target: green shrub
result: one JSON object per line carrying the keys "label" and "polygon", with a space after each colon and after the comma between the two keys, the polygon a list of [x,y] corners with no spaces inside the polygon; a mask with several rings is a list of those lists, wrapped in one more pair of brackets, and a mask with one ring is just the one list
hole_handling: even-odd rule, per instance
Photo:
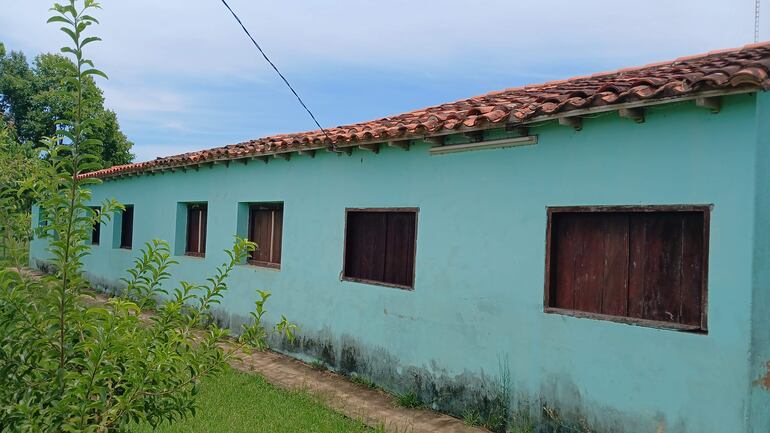
{"label": "green shrub", "polygon": [[482,426],[482,418],[477,410],[470,409],[465,411],[462,418],[465,424],[469,426]]}
{"label": "green shrub", "polygon": [[354,373],[354,374],[350,376],[350,380],[354,383],[358,384],[371,389],[378,389],[378,387],[375,382],[363,376]]}
{"label": "green shrub", "polygon": [[321,371],[325,371],[328,370],[328,367],[322,360],[316,359],[312,361],[311,360],[310,366],[315,370]]}
{"label": "green shrub", "polygon": [[419,395],[413,391],[408,392],[403,394],[396,395],[396,401],[399,406],[409,408],[415,408],[422,407],[424,404]]}
{"label": "green shrub", "polygon": [[[83,47],[100,40],[85,33],[97,21],[90,13],[100,5],[93,0],[71,0],[63,5],[55,4],[50,22],[59,23],[72,43],[61,50],[73,56],[77,67],[68,83],[75,89],[73,119],[60,121],[56,136],[45,139],[45,157],[24,185],[15,182],[16,193],[4,193],[5,201],[17,200],[27,186],[49,223],[36,234],[47,240],[53,274],[39,279],[14,269],[0,268],[0,432],[107,433],[126,431],[131,423],[168,424],[196,413],[196,397],[202,379],[221,371],[228,360],[249,347],[265,348],[268,334],[278,332],[293,342],[296,327],[284,318],[270,330],[263,328],[264,305],[270,295],[260,291],[251,323],[245,326],[234,348],[224,350],[221,345],[228,332],[215,326],[211,311],[227,291],[227,280],[235,265],[243,261],[255,244],[238,238],[215,274],[203,284],[184,282],[168,293],[162,286],[172,264],[168,247],[163,241],[148,242],[129,274],[124,297],[111,299],[105,305],[87,306],[80,300],[89,287],[82,273],[82,259],[90,252],[88,241],[93,223],[101,222],[123,205],[107,199],[96,212],[87,205],[92,197],[89,188],[100,180],[79,176],[94,167],[95,157],[82,151],[100,142],[89,135],[93,121],[82,116],[84,80],[103,75],[84,54]],[[11,211],[4,207],[0,229],[3,239],[23,239],[30,234],[19,205]],[[155,308],[155,314],[145,319],[141,314],[145,308]]]}

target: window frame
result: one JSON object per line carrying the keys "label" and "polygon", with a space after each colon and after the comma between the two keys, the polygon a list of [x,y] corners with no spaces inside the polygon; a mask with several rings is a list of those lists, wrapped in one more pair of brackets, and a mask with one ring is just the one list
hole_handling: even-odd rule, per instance
{"label": "window frame", "polygon": [[[93,222],[91,232],[90,245],[95,246],[99,246],[101,242],[101,225],[102,225],[100,216],[101,208],[97,206],[92,206],[89,208],[96,213],[97,217],[96,221]],[[94,235],[95,233],[98,241],[94,242]]]}
{"label": "window frame", "polygon": [[44,228],[49,226],[50,224],[47,213],[42,206],[38,206],[38,213],[37,228]]}
{"label": "window frame", "polygon": [[[133,204],[126,204],[121,212],[120,231],[120,235],[118,245],[119,249],[129,250],[133,250],[133,238],[134,232],[135,212],[135,208]],[[130,234],[128,237],[130,244],[128,245],[124,245],[124,236],[123,236],[125,228],[125,217],[126,213],[129,208],[131,209],[131,227]]]}
{"label": "window frame", "polygon": [[[247,216],[246,239],[253,242],[254,237],[252,216],[254,211],[261,207],[263,207],[274,212],[279,209],[281,213],[281,223],[280,248],[279,261],[275,262],[256,260],[252,258],[255,251],[249,252],[246,259],[247,264],[253,266],[278,270],[281,269],[283,253],[283,241],[285,204],[281,201],[271,201],[269,202],[249,202],[247,208]],[[273,245],[275,230],[275,220],[272,220],[272,227],[273,239],[271,239],[271,248],[275,247]]]}
{"label": "window frame", "polygon": [[[415,290],[417,260],[417,246],[419,219],[419,207],[378,207],[374,208],[345,208],[345,223],[343,229],[343,242],[342,247],[343,251],[342,260],[342,270],[340,274],[340,280],[358,283],[368,284],[401,289],[411,291]],[[414,213],[414,231],[413,262],[411,279],[412,285],[404,285],[369,279],[346,276],[346,269],[347,257],[349,212],[379,212],[386,213],[407,212]]]}
{"label": "window frame", "polygon": [[[576,206],[547,206],[544,290],[544,313],[555,314],[635,325],[654,328],[708,334],[708,274],[710,227],[710,218],[713,204],[678,204],[674,205],[610,205]],[[553,215],[561,213],[617,213],[615,212],[632,213],[687,212],[698,212],[703,214],[703,246],[700,313],[700,325],[690,325],[671,322],[582,311],[551,306],[551,264]]]}
{"label": "window frame", "polygon": [[[208,211],[208,202],[191,202],[186,204],[185,239],[184,255],[192,257],[204,258],[206,253],[207,245]],[[200,248],[202,243],[203,252],[190,251],[190,226],[191,210],[198,210],[201,209],[205,212],[205,224],[200,224],[204,221],[199,221],[199,228],[198,247]],[[200,225],[205,226],[201,229]]]}

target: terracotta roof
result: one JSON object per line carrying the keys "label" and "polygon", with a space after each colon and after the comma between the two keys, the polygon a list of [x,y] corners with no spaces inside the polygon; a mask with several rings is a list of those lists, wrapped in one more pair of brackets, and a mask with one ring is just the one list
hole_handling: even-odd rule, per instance
{"label": "terracotta roof", "polygon": [[[347,146],[369,142],[414,139],[472,129],[499,127],[507,123],[521,124],[537,119],[560,115],[571,111],[638,101],[651,101],[692,96],[708,91],[728,91],[740,89],[770,90],[770,41],[732,49],[717,51],[636,67],[508,89],[376,120],[331,128],[327,132],[335,146]],[[155,159],[147,162],[117,166],[84,175],[90,177],[110,177],[114,175],[139,172],[160,168],[191,165],[209,161],[233,159],[308,149],[318,149],[331,145],[320,130],[297,133],[276,135],[211,149]]]}

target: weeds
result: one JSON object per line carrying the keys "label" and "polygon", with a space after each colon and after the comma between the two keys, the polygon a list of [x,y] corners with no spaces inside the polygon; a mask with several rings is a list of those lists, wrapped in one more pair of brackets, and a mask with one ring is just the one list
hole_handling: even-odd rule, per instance
{"label": "weeds", "polygon": [[494,432],[501,433],[508,431],[511,408],[511,376],[507,356],[501,356],[499,359],[499,376],[491,396],[484,398],[476,408],[468,409],[463,415],[464,422],[469,425],[483,427]]}
{"label": "weeds", "polygon": [[378,389],[379,387],[371,380],[367,378],[357,374],[354,374],[350,376],[350,380],[354,383],[372,389]]}
{"label": "weeds", "polygon": [[396,396],[396,401],[399,406],[407,408],[414,408],[423,407],[424,403],[419,396],[414,391],[410,391],[404,394],[400,394]]}
{"label": "weeds", "polygon": [[543,408],[543,418],[549,429],[549,431],[562,433],[595,433],[588,424],[587,420],[584,418],[580,418],[577,425],[563,421],[558,413],[554,408],[544,405]]}
{"label": "weeds", "polygon": [[462,418],[465,424],[469,426],[473,426],[473,427],[482,425],[482,419],[480,414],[477,410],[473,409],[469,409],[464,412]]}
{"label": "weeds", "polygon": [[320,371],[326,371],[328,370],[328,366],[322,361],[318,359],[314,359],[309,365],[315,370]]}
{"label": "weeds", "polygon": [[509,424],[510,433],[534,433],[536,425],[535,421],[529,411],[529,408],[525,408],[512,416],[510,426]]}

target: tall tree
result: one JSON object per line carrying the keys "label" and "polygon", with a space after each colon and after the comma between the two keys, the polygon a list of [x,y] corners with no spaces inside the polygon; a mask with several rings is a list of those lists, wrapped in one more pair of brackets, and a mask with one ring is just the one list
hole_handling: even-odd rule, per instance
{"label": "tall tree", "polygon": [[[23,53],[15,51],[7,52],[0,42],[0,112],[12,129],[12,133],[20,143],[29,142],[37,146],[47,137],[55,135],[58,121],[73,117],[74,104],[72,95],[76,90],[76,85],[66,77],[72,77],[76,68],[73,62],[69,59],[57,54],[41,54],[30,64]],[[82,90],[84,118],[91,120],[90,134],[100,138],[103,142],[97,148],[87,149],[88,153],[98,157],[100,168],[129,163],[134,158],[130,151],[133,144],[120,129],[116,113],[111,110],[105,109],[103,92],[89,76],[85,81]]]}

